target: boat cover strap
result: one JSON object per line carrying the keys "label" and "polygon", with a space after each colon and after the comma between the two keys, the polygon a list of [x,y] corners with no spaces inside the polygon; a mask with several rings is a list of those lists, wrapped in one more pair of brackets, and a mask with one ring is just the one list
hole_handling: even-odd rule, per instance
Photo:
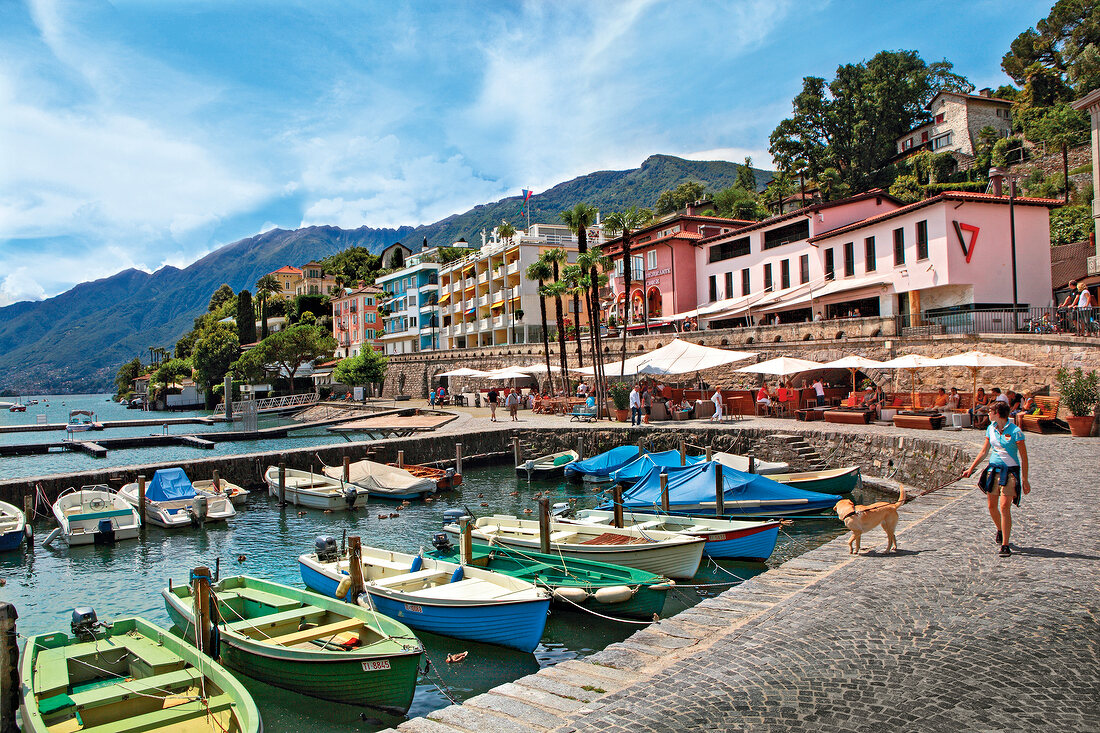
{"label": "boat cover strap", "polygon": [[588,545],[629,545],[650,544],[651,540],[641,537],[633,537],[626,535],[611,533],[605,533],[579,544]]}

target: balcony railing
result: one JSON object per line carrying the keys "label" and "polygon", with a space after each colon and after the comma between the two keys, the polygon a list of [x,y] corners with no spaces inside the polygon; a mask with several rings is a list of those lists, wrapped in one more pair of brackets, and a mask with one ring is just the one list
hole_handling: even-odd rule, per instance
{"label": "balcony railing", "polygon": [[487,283],[489,279],[489,272],[482,272],[477,277],[477,283],[482,284]]}
{"label": "balcony railing", "polygon": [[1015,313],[1010,309],[964,311],[938,314],[922,313],[918,315],[907,314],[896,316],[898,334],[902,336],[915,336],[945,334],[1006,334],[1019,333],[1100,335],[1100,308],[1057,308],[1041,307],[1029,308],[1021,307]]}

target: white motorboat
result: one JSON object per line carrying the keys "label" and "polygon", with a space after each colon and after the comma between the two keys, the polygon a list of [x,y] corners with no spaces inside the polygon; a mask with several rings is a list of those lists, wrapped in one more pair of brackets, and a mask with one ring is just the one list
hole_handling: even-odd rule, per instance
{"label": "white motorboat", "polygon": [[192,485],[197,493],[212,496],[227,496],[235,508],[246,504],[250,491],[234,483],[219,478],[216,486],[213,479],[193,481]]}
{"label": "white motorboat", "polygon": [[[285,500],[290,503],[310,508],[331,510],[346,508],[350,509],[367,504],[368,491],[361,487],[309,471],[286,468],[285,473]],[[265,472],[265,480],[272,496],[279,497],[279,467],[270,465]]]}
{"label": "white motorboat", "polygon": [[[158,469],[145,489],[145,521],[152,525],[169,528],[196,526],[209,522],[225,521],[236,514],[231,501],[225,495],[213,496],[198,493],[183,470],[179,468]],[[135,482],[126,484],[118,494],[134,507],[139,507],[139,485]]]}
{"label": "white motorboat", "polygon": [[29,541],[30,537],[28,532],[24,513],[14,505],[0,501],[0,551],[17,549],[23,541],[26,533]]}
{"label": "white motorboat", "polygon": [[[71,488],[62,493],[53,504],[52,511],[59,525],[57,532],[69,545],[104,544],[138,537],[141,521],[138,511],[120,496],[102,485],[83,487],[79,489]],[[50,542],[55,535],[51,533],[46,542]]]}
{"label": "white motorboat", "polygon": [[[625,566],[673,578],[692,578],[698,570],[702,558],[705,542],[704,538],[657,530],[645,530],[634,527],[617,528],[552,521],[550,525],[550,550],[552,554]],[[478,518],[474,523],[471,534],[473,541],[479,544],[500,545],[540,551],[539,521],[524,520],[508,515],[494,515]],[[445,524],[443,530],[457,536],[460,530],[458,524]]]}
{"label": "white motorboat", "polygon": [[[348,483],[367,491],[371,496],[397,500],[420,499],[437,491],[437,482],[429,478],[415,476],[409,471],[399,467],[367,460],[361,460],[350,463]],[[327,477],[339,480],[343,478],[343,466],[326,466],[323,470]]]}
{"label": "white motorboat", "polygon": [[564,474],[567,465],[579,460],[579,453],[574,450],[565,450],[522,462],[516,465],[516,471],[518,475],[525,476],[529,479],[542,479]]}
{"label": "white motorboat", "polygon": [[66,428],[67,433],[82,432],[99,429],[99,426],[95,420],[96,416],[95,413],[87,410],[71,410],[69,416]]}

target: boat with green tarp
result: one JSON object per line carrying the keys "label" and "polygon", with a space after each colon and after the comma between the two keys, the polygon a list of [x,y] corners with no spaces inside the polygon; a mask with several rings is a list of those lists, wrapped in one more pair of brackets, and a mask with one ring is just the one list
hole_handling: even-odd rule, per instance
{"label": "boat with green tarp", "polygon": [[[280,584],[246,576],[226,577],[211,586],[216,608],[222,660],[225,665],[263,682],[326,700],[375,708],[403,715],[412,703],[423,646],[410,629],[399,621],[358,606]],[[162,591],[168,613],[174,623],[190,634],[194,631],[194,605],[190,586],[170,586]]]}
{"label": "boat with green tarp", "polygon": [[29,637],[21,662],[22,704],[20,709],[24,731],[39,733],[68,733],[91,730],[100,733],[133,733],[170,730],[174,733],[260,733],[262,726],[259,711],[247,690],[225,668],[173,634],[140,618],[128,618],[100,624],[91,608],[74,609],[71,636],[61,631]]}
{"label": "boat with green tarp", "polygon": [[[476,545],[472,546],[472,559],[468,564],[527,581],[550,590],[555,603],[565,607],[578,606],[610,615],[650,619],[661,612],[668,592],[675,582],[657,574],[622,566],[500,546]],[[451,562],[459,562],[459,550],[451,544],[444,532],[432,539],[436,549],[428,556]]]}

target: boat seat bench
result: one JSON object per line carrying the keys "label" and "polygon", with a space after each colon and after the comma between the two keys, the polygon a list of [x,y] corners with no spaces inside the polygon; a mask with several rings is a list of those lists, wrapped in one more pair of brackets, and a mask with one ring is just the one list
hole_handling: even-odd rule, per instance
{"label": "boat seat bench", "polygon": [[297,600],[284,597],[253,588],[243,587],[228,589],[219,593],[222,600],[227,600],[228,595],[235,595],[243,599],[252,601],[273,608],[277,611],[284,611],[301,607],[302,602]]}
{"label": "boat seat bench", "polygon": [[324,609],[308,605],[290,610],[249,619],[226,623],[227,628],[238,633],[244,633],[253,628],[263,631],[290,621],[306,621],[320,617],[328,612]]}
{"label": "boat seat bench", "polygon": [[128,717],[122,720],[106,724],[81,729],[81,733],[129,733],[161,729],[170,730],[173,725],[181,725],[189,720],[206,716],[207,712],[216,713],[230,709],[234,704],[230,695],[222,694],[209,698],[206,705],[196,701],[187,702],[140,715]]}
{"label": "boat seat bench", "polygon": [[347,618],[333,623],[306,629],[268,639],[265,643],[283,646],[289,646],[322,638],[335,636],[341,633],[352,631],[364,625],[363,620],[355,618]]}
{"label": "boat seat bench", "polygon": [[130,697],[150,694],[155,695],[159,692],[166,690],[184,688],[197,684],[202,675],[194,668],[189,667],[157,675],[136,679],[115,685],[70,694],[70,697],[77,708],[81,710],[120,702]]}
{"label": "boat seat bench", "polygon": [[371,582],[372,585],[382,588],[394,588],[409,583],[421,581],[428,581],[437,578],[446,578],[451,576],[452,571],[435,569],[426,569],[404,574],[388,578],[383,578]]}

